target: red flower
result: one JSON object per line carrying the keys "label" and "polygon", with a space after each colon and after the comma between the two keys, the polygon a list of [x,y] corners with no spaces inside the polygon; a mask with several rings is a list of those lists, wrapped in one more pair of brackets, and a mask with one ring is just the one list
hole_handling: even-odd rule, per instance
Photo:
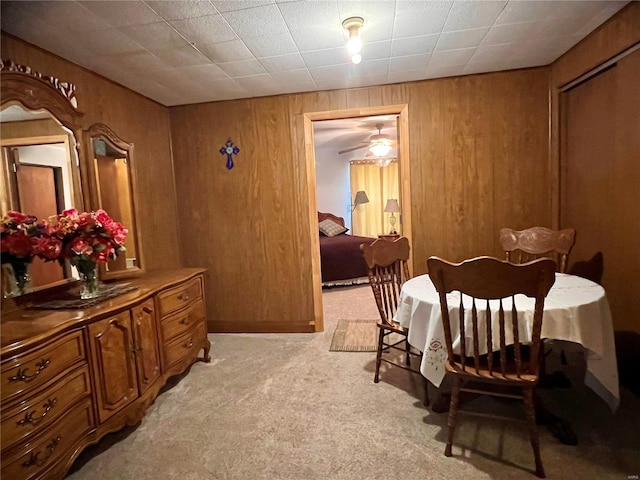
{"label": "red flower", "polygon": [[39,256],[46,260],[55,260],[59,258],[62,250],[62,242],[58,239],[54,237],[44,236],[39,238],[37,243],[35,247],[35,253]]}

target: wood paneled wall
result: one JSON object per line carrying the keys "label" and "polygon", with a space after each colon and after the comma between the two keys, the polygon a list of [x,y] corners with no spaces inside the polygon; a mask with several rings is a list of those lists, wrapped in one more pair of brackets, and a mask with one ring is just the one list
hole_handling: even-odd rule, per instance
{"label": "wood paneled wall", "polygon": [[[640,188],[638,184],[640,149],[640,116],[638,92],[639,55],[637,51],[621,60],[613,69],[578,86],[575,91],[561,94],[561,87],[580,77],[640,42],[640,2],[632,2],[552,65],[550,89],[552,128],[551,168],[555,202],[552,208],[554,224],[563,227],[577,227],[576,244],[570,255],[570,263],[588,259],[597,251],[603,252],[604,266],[602,281],[607,293],[616,330],[632,330],[640,333],[640,302],[637,295],[638,276],[640,272],[640,236],[638,226]],[[579,146],[586,153],[579,158],[562,155],[562,133],[567,137],[566,131],[572,131],[573,142],[579,132],[585,144]],[[561,111],[561,96],[570,109]],[[613,75],[615,79],[605,82],[605,78]],[[587,134],[590,128],[594,129],[595,135]],[[598,115],[598,108],[604,112]]]}
{"label": "wood paneled wall", "polygon": [[172,165],[170,125],[168,109],[159,104],[58,57],[2,32],[2,60],[11,60],[19,64],[26,65],[43,74],[57,77],[61,80],[75,84],[79,110],[83,112],[82,125],[85,129],[98,122],[108,125],[120,136],[135,145],[135,161],[138,174],[138,189],[140,201],[140,213],[139,224],[142,230],[144,257],[147,269],[174,268],[180,267],[179,240],[176,216],[175,188]]}
{"label": "wood paneled wall", "polygon": [[[548,126],[548,68],[531,69],[375,87],[309,93],[204,104],[171,108],[171,123],[184,263],[208,268],[210,275],[207,289],[209,328],[213,331],[312,331],[314,315],[308,186],[305,159],[297,155],[304,138],[297,126],[299,116],[305,113],[396,104],[408,104],[411,183],[411,209],[415,275],[426,272],[426,258],[435,254],[454,261],[481,254],[502,255],[498,242],[499,228],[506,226],[517,228],[535,225],[550,226]],[[232,170],[225,169],[225,157],[218,152],[229,137],[241,148]]]}

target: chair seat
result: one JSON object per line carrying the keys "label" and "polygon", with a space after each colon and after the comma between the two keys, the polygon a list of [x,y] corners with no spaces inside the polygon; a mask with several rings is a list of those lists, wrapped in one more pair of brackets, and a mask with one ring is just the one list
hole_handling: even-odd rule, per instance
{"label": "chair seat", "polygon": [[517,375],[515,365],[509,363],[506,367],[504,376],[499,370],[498,363],[494,364],[493,372],[490,371],[486,362],[480,362],[477,372],[472,359],[468,359],[464,370],[461,362],[456,361],[453,366],[447,362],[446,367],[447,372],[467,377],[472,380],[487,382],[493,381],[503,383],[507,382],[511,384],[516,384],[524,386],[524,384],[535,384],[538,380],[538,376],[529,373],[529,366],[528,362],[524,362],[521,366],[521,372],[520,376]]}
{"label": "chair seat", "polygon": [[390,323],[386,323],[378,320],[377,324],[378,328],[379,328],[392,331],[406,336],[407,334],[407,329],[399,324],[399,323],[393,320],[389,320]]}

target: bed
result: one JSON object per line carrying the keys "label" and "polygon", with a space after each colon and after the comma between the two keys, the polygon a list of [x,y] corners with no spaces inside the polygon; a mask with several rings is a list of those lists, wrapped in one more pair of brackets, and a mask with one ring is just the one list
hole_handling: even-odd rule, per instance
{"label": "bed", "polygon": [[[323,287],[327,287],[343,285],[350,285],[368,282],[367,268],[359,246],[364,243],[369,244],[377,238],[356,236],[345,233],[340,233],[333,236],[327,236],[319,230],[322,282]],[[344,228],[344,219],[329,213],[318,212],[318,224],[328,219],[338,224]]]}

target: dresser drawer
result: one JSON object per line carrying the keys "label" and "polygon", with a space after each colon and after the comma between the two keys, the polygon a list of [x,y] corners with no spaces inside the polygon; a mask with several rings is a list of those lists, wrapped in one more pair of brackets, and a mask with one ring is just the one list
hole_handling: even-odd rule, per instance
{"label": "dresser drawer", "polygon": [[90,400],[88,399],[78,404],[58,419],[51,427],[47,429],[22,448],[13,452],[3,453],[1,475],[2,479],[29,479],[51,467],[73,447],[76,442],[90,432],[94,426]]}
{"label": "dresser drawer", "polygon": [[2,449],[9,447],[17,441],[42,430],[59,418],[74,404],[82,398],[89,395],[91,391],[88,366],[83,366],[70,374],[61,377],[45,390],[21,403],[16,407],[2,412],[1,428],[2,434]]}
{"label": "dresser drawer", "polygon": [[160,316],[164,316],[170,313],[178,310],[196,301],[197,299],[202,297],[202,277],[198,277],[193,279],[181,286],[163,292],[158,295]]}
{"label": "dresser drawer", "polygon": [[184,310],[176,314],[163,318],[161,322],[162,335],[165,342],[167,342],[190,329],[197,323],[206,323],[205,318],[204,303],[201,298]]}
{"label": "dresser drawer", "polygon": [[86,362],[85,349],[81,330],[67,335],[65,337],[44,345],[36,350],[4,361],[1,368],[1,388],[2,402],[4,403],[21,393],[33,390],[42,385],[77,362]]}
{"label": "dresser drawer", "polygon": [[194,324],[192,328],[165,346],[165,364],[168,368],[183,359],[188,357],[195,359],[199,350],[203,347],[203,343],[207,341],[207,334],[204,322],[198,324]]}

